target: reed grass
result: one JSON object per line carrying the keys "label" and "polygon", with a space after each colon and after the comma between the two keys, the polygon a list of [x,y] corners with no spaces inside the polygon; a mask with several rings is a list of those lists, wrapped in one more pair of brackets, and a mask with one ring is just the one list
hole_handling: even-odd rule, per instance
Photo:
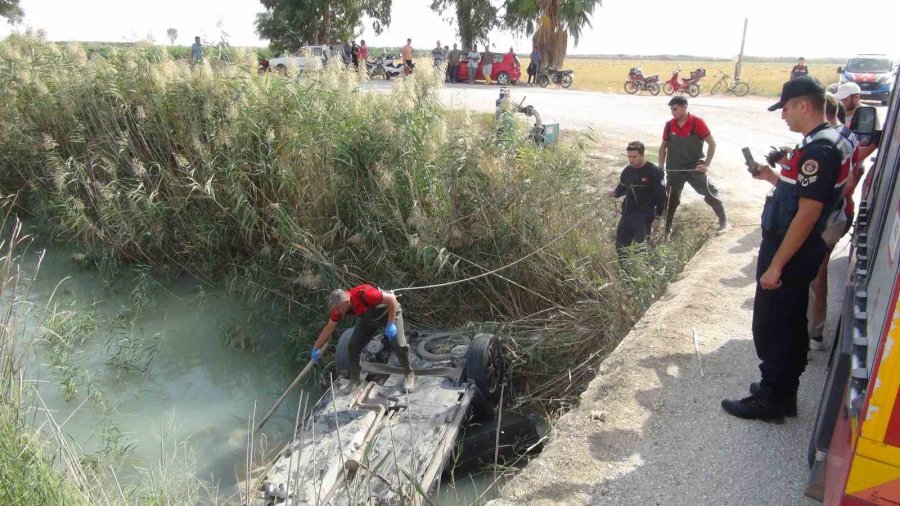
{"label": "reed grass", "polygon": [[[292,350],[305,350],[325,318],[324,299],[332,288],[366,281],[385,289],[438,284],[473,277],[515,262],[511,268],[465,283],[402,294],[408,320],[418,325],[448,328],[476,322],[499,322],[518,372],[516,393],[551,410],[571,401],[601,355],[618,341],[705,238],[687,223],[683,237],[635,259],[641,268],[621,268],[614,253],[615,209],[596,189],[604,185],[585,162],[584,152],[599,141],[589,136],[546,150],[529,143],[520,124],[509,120],[499,134],[464,112],[446,110],[435,94],[443,78],[424,65],[411,77],[399,80],[390,94],[360,92],[360,75],[335,64],[294,78],[256,74],[256,56],[237,49],[231,64],[188,66],[157,46],[116,47],[91,56],[78,44],[60,46],[12,35],[0,44],[0,166],[0,191],[22,193],[20,213],[33,215],[49,236],[79,245],[79,264],[112,271],[127,262],[220,283],[260,301],[279,300],[302,328]],[[253,346],[240,332],[229,335],[237,345]]]}

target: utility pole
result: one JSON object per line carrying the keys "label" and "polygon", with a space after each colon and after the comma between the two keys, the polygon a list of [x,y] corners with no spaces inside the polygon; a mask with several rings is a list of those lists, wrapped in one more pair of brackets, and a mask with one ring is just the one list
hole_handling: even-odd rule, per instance
{"label": "utility pole", "polygon": [[748,18],[745,18],[744,23],[742,39],[740,51],[737,61],[735,65],[735,82],[740,81],[741,77],[742,69],[742,63],[745,44],[747,30]]}

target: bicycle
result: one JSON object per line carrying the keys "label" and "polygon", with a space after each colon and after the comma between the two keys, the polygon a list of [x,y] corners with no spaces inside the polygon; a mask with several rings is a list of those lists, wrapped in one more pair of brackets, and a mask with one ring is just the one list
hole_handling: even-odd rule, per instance
{"label": "bicycle", "polygon": [[722,77],[713,86],[710,92],[711,95],[716,95],[718,92],[723,91],[722,87],[725,87],[724,92],[730,92],[736,96],[741,97],[747,95],[750,90],[749,84],[736,78],[733,82],[729,82],[730,76],[720,70]]}

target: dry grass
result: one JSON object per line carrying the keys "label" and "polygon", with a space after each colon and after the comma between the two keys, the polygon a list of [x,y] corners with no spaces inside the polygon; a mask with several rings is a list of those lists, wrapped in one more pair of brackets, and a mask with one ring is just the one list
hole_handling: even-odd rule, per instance
{"label": "dry grass", "polygon": [[[576,70],[573,89],[618,93],[624,93],[623,86],[629,70],[633,66],[641,67],[646,75],[659,74],[661,81],[667,80],[678,62],[659,60],[624,60],[593,58],[568,58],[564,68]],[[751,95],[775,96],[780,92],[783,82],[788,79],[792,64],[777,63],[745,62],[742,78],[751,85]],[[723,72],[733,77],[734,64],[729,61],[690,61],[681,63],[681,68],[685,73],[702,66],[707,70],[707,75],[701,82],[701,94],[706,95]],[[810,73],[826,85],[837,81],[836,64],[809,64]]]}

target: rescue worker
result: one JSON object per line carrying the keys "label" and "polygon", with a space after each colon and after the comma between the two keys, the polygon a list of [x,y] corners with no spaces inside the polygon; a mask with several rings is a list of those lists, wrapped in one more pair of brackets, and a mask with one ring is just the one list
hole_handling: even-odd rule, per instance
{"label": "rescue worker", "polygon": [[[688,102],[684,96],[675,96],[668,103],[673,118],[665,124],[663,138],[659,151],[659,167],[665,169],[667,184],[668,206],[666,214],[665,230],[667,239],[671,235],[675,212],[680,203],[680,199],[685,183],[689,183],[695,191],[704,196],[704,200],[713,210],[719,221],[717,234],[722,234],[731,229],[726,217],[723,203],[718,196],[718,190],[709,180],[707,173],[712,162],[716,149],[716,143],[707,125],[702,119],[687,112]],[[703,151],[703,143],[707,143],[707,151],[705,157]]]}
{"label": "rescue worker", "polygon": [[766,200],[762,216],[762,239],[758,256],[756,275],[757,283],[754,301],[752,328],[754,343],[760,363],[761,381],[750,385],[750,396],[737,400],[723,400],[721,404],[725,411],[736,417],[782,423],[785,416],[797,416],[796,398],[800,379],[807,362],[808,334],[806,316],[810,283],[815,277],[826,251],[822,235],[829,212],[841,205],[841,174],[842,155],[838,145],[840,134],[825,121],[825,90],[819,81],[809,76],[802,76],[784,83],[779,102],[768,108],[771,112],[782,108],[782,117],[792,131],[804,134],[804,138],[790,153],[778,161],[782,166],[778,174],[769,165],[757,165],[754,177],[771,183],[776,188]]}
{"label": "rescue worker", "polygon": [[411,368],[409,356],[409,347],[404,332],[401,306],[394,295],[367,284],[362,284],[346,290],[337,289],[332,292],[329,299],[330,319],[319,334],[311,352],[311,359],[317,363],[321,357],[321,348],[329,339],[340,321],[348,314],[359,317],[350,339],[349,353],[351,359],[350,382],[357,383],[360,378],[359,356],[362,348],[375,333],[380,326],[384,326],[384,333],[405,372],[404,384],[408,390],[414,388],[415,376]]}
{"label": "rescue worker", "polygon": [[623,256],[625,248],[635,243],[643,243],[653,227],[653,223],[658,223],[666,208],[666,196],[663,180],[664,176],[662,170],[645,159],[645,145],[638,140],[627,144],[626,151],[629,163],[623,170],[618,185],[613,189],[609,190],[608,195],[613,198],[625,197],[622,206],[622,214],[616,232],[616,251],[620,258]]}

